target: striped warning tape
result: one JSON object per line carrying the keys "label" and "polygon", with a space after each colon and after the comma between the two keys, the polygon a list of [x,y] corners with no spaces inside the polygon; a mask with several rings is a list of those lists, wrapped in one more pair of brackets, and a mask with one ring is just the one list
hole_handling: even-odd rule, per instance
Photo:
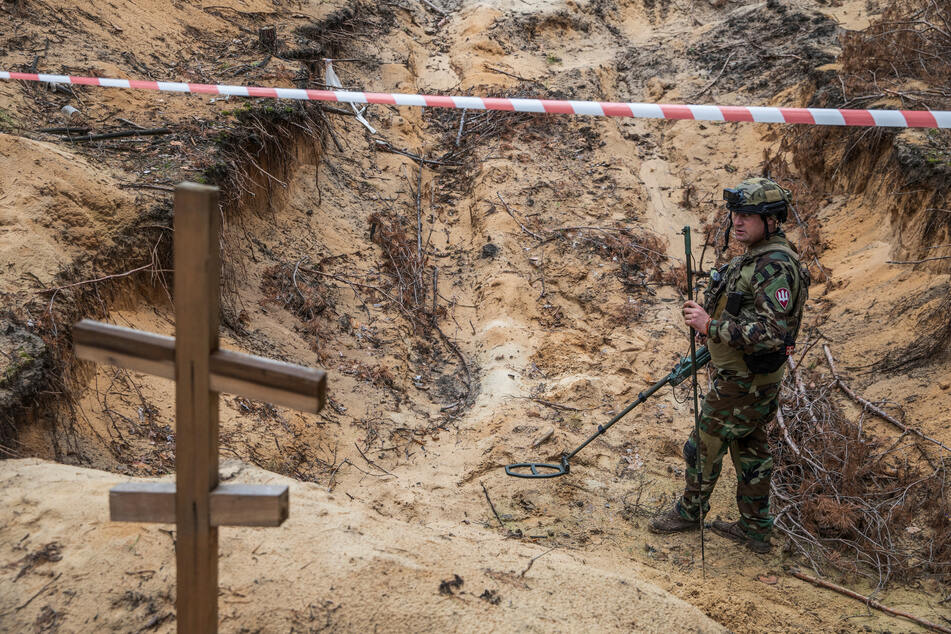
{"label": "striped warning tape", "polygon": [[518,112],[682,120],[776,123],[840,126],[938,128],[951,128],[951,111],[834,109],[628,103],[512,98],[488,98],[468,96],[447,96],[321,90],[168,82],[85,77],[0,71],[0,79],[173,92],[354,103],[385,104],[389,105],[511,111]]}

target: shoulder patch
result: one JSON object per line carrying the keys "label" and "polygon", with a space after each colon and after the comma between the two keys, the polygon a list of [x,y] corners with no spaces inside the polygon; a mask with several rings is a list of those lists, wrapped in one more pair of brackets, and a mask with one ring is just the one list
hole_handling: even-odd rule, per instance
{"label": "shoulder patch", "polygon": [[775,291],[774,296],[776,300],[780,305],[785,310],[790,300],[791,294],[788,288],[782,287]]}

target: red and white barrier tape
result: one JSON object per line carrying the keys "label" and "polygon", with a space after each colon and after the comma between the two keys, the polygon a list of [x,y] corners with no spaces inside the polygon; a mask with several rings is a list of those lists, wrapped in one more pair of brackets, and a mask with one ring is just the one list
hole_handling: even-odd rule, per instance
{"label": "red and white barrier tape", "polygon": [[405,106],[498,110],[519,112],[661,119],[673,119],[845,126],[886,127],[951,128],[951,111],[875,110],[689,105],[638,103],[622,103],[515,98],[489,98],[466,96],[445,96],[240,86],[98,78],[0,71],[0,80],[19,80],[172,92],[354,103],[383,104]]}

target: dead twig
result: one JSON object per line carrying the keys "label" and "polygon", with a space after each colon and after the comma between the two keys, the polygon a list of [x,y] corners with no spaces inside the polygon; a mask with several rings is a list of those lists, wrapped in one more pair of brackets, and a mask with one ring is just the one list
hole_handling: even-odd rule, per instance
{"label": "dead twig", "polygon": [[119,117],[117,117],[116,120],[133,128],[139,130],[146,130],[145,126],[142,126],[127,119]]}
{"label": "dead twig", "polygon": [[714,86],[717,81],[719,80],[735,53],[735,51],[731,51],[729,55],[718,73],[704,88],[690,97],[691,100],[701,96]]}
{"label": "dead twig", "polygon": [[461,165],[460,163],[452,163],[429,159],[424,158],[410,152],[396,148],[386,141],[381,139],[374,139],[374,146],[377,150],[387,152],[398,154],[412,159],[422,164],[433,165],[457,167]]}
{"label": "dead twig", "polygon": [[384,469],[374,462],[368,458],[355,442],[354,443],[355,447],[366,462],[370,465],[376,468],[385,473],[394,477],[399,477],[394,474]]}
{"label": "dead twig", "polygon": [[822,431],[822,427],[819,422],[812,408],[811,401],[808,399],[804,385],[796,363],[791,356],[787,361],[791,371],[795,383],[797,395],[801,403],[805,403],[806,408],[815,427],[818,431]]}
{"label": "dead twig", "polygon": [[499,523],[500,527],[504,528],[504,524],[500,517],[489,496],[489,494],[483,482],[480,481],[485,497],[491,509]]}
{"label": "dead twig", "polygon": [[557,546],[554,546],[546,551],[532,558],[529,562],[526,568],[520,573],[519,577],[521,578],[525,576],[525,575],[530,569],[536,560],[549,553],[557,548]]}
{"label": "dead twig", "polygon": [[344,151],[343,147],[337,137],[330,122],[324,113],[325,108],[321,105],[318,105],[317,111],[321,119],[325,125],[324,127],[328,132],[339,153]]}
{"label": "dead twig", "polygon": [[127,137],[162,135],[171,134],[172,130],[165,128],[156,128],[152,129],[140,129],[119,131],[92,135],[60,137],[60,140],[74,142],[84,142],[108,139]]}
{"label": "dead twig", "polygon": [[818,586],[832,590],[844,595],[861,601],[870,607],[892,615],[908,619],[922,626],[935,631],[944,633],[951,634],[951,629],[945,627],[925,620],[921,618],[905,612],[887,607],[873,599],[833,583],[804,574],[794,568],[788,572],[793,576]]}
{"label": "dead twig", "polygon": [[484,68],[489,71],[508,76],[522,81],[536,83],[541,83],[536,80],[523,77],[489,65],[487,64],[483,64]]}
{"label": "dead twig", "polygon": [[[48,582],[38,591],[33,595],[25,602],[19,606],[13,611],[19,611],[24,608],[28,606],[33,600],[42,594],[45,590],[62,576],[62,573],[58,573],[55,577]],[[9,614],[10,612],[4,613]]]}
{"label": "dead twig", "polygon": [[460,143],[463,132],[466,117],[467,109],[463,108],[462,111],[458,130],[455,142],[455,146],[458,147]]}
{"label": "dead twig", "polygon": [[523,231],[537,240],[544,241],[544,238],[528,229],[515,215],[507,203],[502,196],[500,192],[496,192],[498,197],[502,203],[506,211],[516,222]]}
{"label": "dead twig", "polygon": [[841,390],[864,408],[882,418],[907,433],[911,433],[937,445],[950,452],[950,448],[939,441],[928,436],[916,429],[908,426],[902,423],[867,400],[859,396],[846,385],[837,374],[832,356],[828,345],[824,344],[823,349],[835,382]]}
{"label": "dead twig", "polygon": [[946,256],[939,256],[921,259],[920,260],[902,261],[886,261],[886,263],[893,264],[901,264],[905,265],[909,264],[913,265],[931,261],[951,259],[951,255]]}
{"label": "dead twig", "polygon": [[109,275],[99,278],[81,281],[54,288],[41,289],[35,292],[40,293],[53,292],[55,293],[65,289],[87,284],[100,282],[106,280],[119,278],[128,276],[132,274],[149,268],[153,266],[154,262],[149,263],[123,273]]}
{"label": "dead twig", "polygon": [[538,398],[531,398],[530,400],[538,403],[550,408],[558,410],[572,411],[576,411],[581,412],[586,410],[579,408],[571,406],[564,405],[552,402]]}
{"label": "dead twig", "polygon": [[777,410],[776,420],[782,431],[787,444],[792,448],[795,454],[799,457],[802,455],[800,450],[790,436],[785,422],[781,405]]}
{"label": "dead twig", "polygon": [[308,256],[304,256],[298,260],[295,266],[292,276],[292,281],[296,291],[300,297],[302,301],[306,302],[307,300],[303,293],[301,291],[298,284],[297,279],[297,274],[301,264],[310,258]]}
{"label": "dead twig", "polygon": [[424,4],[433,10],[440,14],[444,16],[448,16],[449,12],[437,6],[428,0],[419,0]]}
{"label": "dead twig", "polygon": [[143,183],[119,183],[119,189],[147,189],[168,192],[175,192],[174,188],[167,186],[156,185]]}

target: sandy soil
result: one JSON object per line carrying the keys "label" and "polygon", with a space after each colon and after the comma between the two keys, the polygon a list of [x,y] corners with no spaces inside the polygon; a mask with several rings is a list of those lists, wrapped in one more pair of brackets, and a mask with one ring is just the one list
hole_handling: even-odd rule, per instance
{"label": "sandy soil", "polygon": [[[681,446],[692,424],[684,388],[659,394],[578,455],[571,476],[545,482],[507,478],[499,466],[523,459],[551,458],[577,445],[668,370],[687,346],[678,319],[680,292],[670,283],[684,259],[679,229],[715,218],[719,189],[758,171],[765,150],[778,144],[778,130],[760,125],[676,123],[555,117],[487,117],[469,112],[454,167],[422,170],[407,156],[377,151],[368,132],[350,117],[336,117],[317,161],[293,139],[294,158],[281,172],[264,162],[258,181],[272,184],[271,196],[247,197],[225,216],[226,298],[222,346],[328,369],[330,404],[320,415],[307,415],[227,395],[221,397],[222,478],[291,485],[291,518],[281,529],[222,529],[219,607],[222,631],[388,630],[567,631],[917,631],[918,627],[799,581],[783,571],[798,562],[781,548],[762,556],[708,534],[703,577],[697,536],[658,537],[645,530],[650,514],[670,504],[683,482]],[[367,59],[335,65],[344,85],[380,91],[542,95],[603,100],[792,104],[810,69],[835,59],[835,28],[863,28],[870,20],[866,2],[782,4],[802,28],[770,43],[787,58],[761,58],[754,48],[731,54],[718,47],[736,22],[772,15],[768,5],[739,3],[482,1],[447,2],[448,16],[411,1],[356,11],[363,33],[334,39],[333,57]],[[97,283],[89,307],[71,305],[75,283],[148,266],[167,240],[169,192],[134,187],[198,177],[210,162],[208,140],[235,123],[236,101],[92,89],[72,96],[7,82],[0,86],[0,290],[20,322],[47,325],[57,305],[123,325],[172,335],[171,301],[155,268]],[[108,522],[107,489],[132,477],[168,477],[174,468],[174,390],[168,382],[116,369],[87,367],[73,375],[71,406],[20,421],[18,457],[0,463],[4,517],[0,532],[0,625],[5,630],[173,630],[173,528]],[[287,48],[309,46],[292,29],[327,18],[347,4],[229,0],[204,9],[178,2],[151,2],[148,12],[125,0],[98,9],[53,1],[1,6],[12,31],[0,37],[0,68],[24,68],[40,53],[42,71],[290,86],[302,63],[274,57],[265,66],[233,74],[265,56],[254,48],[255,28],[274,23]],[[879,372],[868,364],[916,338],[916,324],[948,295],[949,275],[887,264],[900,246],[879,208],[886,193],[869,188],[862,197],[830,196],[821,207],[822,265],[833,281],[814,284],[809,313],[857,389],[870,399],[891,401],[924,433],[951,443],[948,360],[907,372]],[[340,280],[380,287],[391,282],[373,213],[415,219],[419,208],[430,265],[438,268],[436,322],[447,338],[421,329],[380,295]],[[391,146],[436,159],[454,150],[460,113],[373,107],[366,116]],[[97,130],[121,117],[141,124],[202,131],[131,143],[78,146],[34,130],[63,125],[59,107],[81,105],[82,123]],[[877,593],[883,603],[938,622],[949,617],[946,586],[924,578]],[[624,227],[648,246],[635,270],[623,266],[599,230],[576,230],[542,243],[531,235],[565,227]],[[714,496],[714,514],[736,517],[730,466]],[[290,272],[296,270],[306,292],[323,306],[314,317],[294,308]],[[858,577],[839,580],[866,594],[873,586]],[[824,373],[824,361],[813,351],[802,365]],[[866,419],[873,432],[896,437],[881,421]]]}

